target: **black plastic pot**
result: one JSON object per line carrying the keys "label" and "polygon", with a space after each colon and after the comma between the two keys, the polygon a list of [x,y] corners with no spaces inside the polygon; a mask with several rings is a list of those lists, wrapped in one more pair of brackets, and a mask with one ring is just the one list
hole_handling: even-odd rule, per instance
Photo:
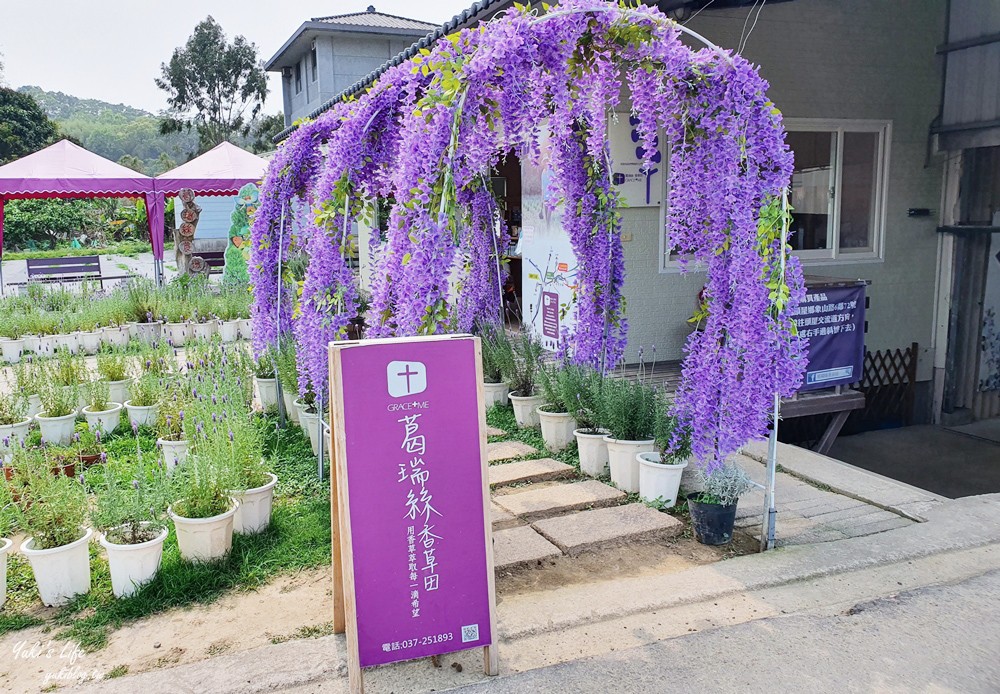
{"label": "black plastic pot", "polygon": [[726,506],[699,502],[695,500],[699,494],[695,493],[687,496],[688,506],[696,539],[702,544],[711,545],[720,545],[727,544],[732,541],[737,507],[736,503]]}

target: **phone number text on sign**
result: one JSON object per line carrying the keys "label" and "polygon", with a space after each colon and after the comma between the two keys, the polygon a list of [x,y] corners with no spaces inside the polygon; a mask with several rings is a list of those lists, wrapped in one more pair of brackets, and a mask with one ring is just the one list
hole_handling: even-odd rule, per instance
{"label": "phone number text on sign", "polygon": [[426,645],[446,642],[454,640],[454,634],[450,632],[406,640],[397,642],[385,643],[382,644],[382,651],[387,652],[409,649],[419,645]]}

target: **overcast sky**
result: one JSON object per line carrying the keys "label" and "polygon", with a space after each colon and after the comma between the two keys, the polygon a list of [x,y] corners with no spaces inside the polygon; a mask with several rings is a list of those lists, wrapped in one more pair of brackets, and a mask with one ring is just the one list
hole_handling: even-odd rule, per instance
{"label": "overcast sky", "polygon": [[[166,3],[141,0],[3,0],[3,14],[0,20],[0,48],[7,86],[36,85],[48,90],[115,103],[123,103],[155,113],[166,107],[165,94],[152,82],[160,73],[160,64],[169,60],[174,48],[183,45],[199,21],[212,14],[230,38],[240,33],[257,45],[261,59],[268,60],[301,23],[312,17],[364,11],[372,0],[239,0],[172,0]],[[473,3],[469,0],[373,0],[378,11],[441,24]],[[278,74],[270,73],[270,93],[266,107],[267,114],[281,112],[280,80]]]}

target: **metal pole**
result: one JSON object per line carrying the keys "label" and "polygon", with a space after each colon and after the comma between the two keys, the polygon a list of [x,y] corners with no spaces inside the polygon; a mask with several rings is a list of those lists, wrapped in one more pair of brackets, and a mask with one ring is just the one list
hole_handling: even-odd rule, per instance
{"label": "metal pole", "polygon": [[761,530],[761,541],[760,548],[761,552],[774,548],[775,542],[775,524],[777,512],[775,506],[775,483],[777,459],[778,428],[780,405],[780,395],[775,393],[772,416],[772,428],[769,443],[765,484],[763,518]]}
{"label": "metal pole", "polygon": [[[760,548],[761,552],[774,548],[776,536],[775,532],[776,516],[777,512],[775,506],[775,479],[776,475],[778,434],[781,398],[779,393],[775,393],[772,415],[772,427],[769,444],[765,486],[764,507],[761,531],[761,541]],[[787,187],[782,193],[782,214],[780,248],[780,275],[783,283],[785,277],[788,229],[788,192]]]}

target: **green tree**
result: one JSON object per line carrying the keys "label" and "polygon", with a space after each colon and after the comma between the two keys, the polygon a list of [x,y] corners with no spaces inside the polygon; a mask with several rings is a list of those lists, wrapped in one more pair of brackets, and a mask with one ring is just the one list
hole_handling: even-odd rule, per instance
{"label": "green tree", "polygon": [[56,139],[58,132],[56,124],[51,121],[32,97],[7,88],[0,88],[0,164],[9,162],[37,151],[52,143]]}
{"label": "green tree", "polygon": [[238,35],[229,43],[220,25],[210,16],[197,25],[185,45],[175,49],[169,62],[161,65],[162,76],[154,80],[157,86],[167,92],[169,109],[161,123],[161,132],[168,133],[195,127],[199,137],[199,149],[203,152],[238,135],[248,136],[254,119],[258,116],[268,92],[266,77],[255,44]]}
{"label": "green tree", "polygon": [[252,131],[252,139],[249,144],[253,152],[258,153],[268,152],[276,149],[273,140],[285,127],[283,114],[280,113],[262,117],[256,121]]}
{"label": "green tree", "polygon": [[144,174],[146,173],[143,160],[142,160],[135,156],[130,154],[125,154],[119,158],[117,163],[128,168],[140,173]]}

